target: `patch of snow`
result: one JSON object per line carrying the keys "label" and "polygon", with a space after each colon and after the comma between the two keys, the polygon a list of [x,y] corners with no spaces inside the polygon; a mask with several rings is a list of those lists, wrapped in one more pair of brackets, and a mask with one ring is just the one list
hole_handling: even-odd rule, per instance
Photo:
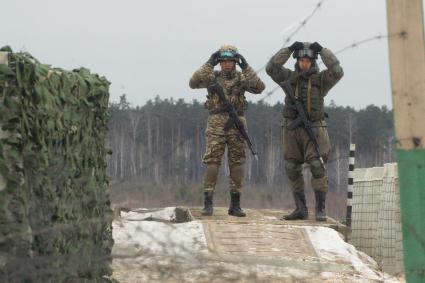
{"label": "patch of snow", "polygon": [[331,272],[321,272],[320,275],[322,278],[333,278],[335,277],[335,273]]}
{"label": "patch of snow", "polygon": [[[400,282],[400,281],[384,273],[378,271],[376,262],[370,257],[364,253],[357,251],[355,247],[345,242],[335,230],[327,227],[320,227],[306,226],[305,229],[307,232],[314,248],[319,257],[328,261],[339,262],[343,261],[349,263],[361,276],[370,280],[380,280],[385,279],[385,282]],[[331,274],[321,274],[325,277]]]}
{"label": "patch of snow", "polygon": [[171,221],[175,220],[175,207],[168,207],[158,210],[143,209],[139,209],[132,211],[126,212],[122,211],[121,214],[121,218],[127,220],[133,221],[146,220],[154,220]]}
{"label": "patch of snow", "polygon": [[[121,282],[149,282],[149,276],[159,276],[157,282],[161,282],[161,274],[167,269],[171,275],[179,274],[189,282],[197,282],[197,278],[203,278],[212,274],[219,276],[225,281],[230,281],[235,278],[248,278],[252,275],[267,282],[266,278],[280,279],[293,282],[303,281],[312,282],[330,282],[334,283],[382,281],[388,283],[402,282],[386,274],[379,272],[375,261],[365,254],[358,251],[351,245],[346,243],[335,230],[323,227],[304,227],[319,258],[321,263],[328,263],[353,267],[353,272],[350,268],[339,271],[339,269],[324,271],[318,273],[304,269],[302,263],[294,262],[293,266],[264,264],[260,262],[221,258],[209,253],[202,223],[201,221],[194,221],[183,223],[171,223],[175,218],[175,207],[169,207],[162,209],[140,209],[126,213],[121,211],[121,218],[113,222],[113,236],[115,243],[113,248],[114,264],[114,274],[119,278],[129,278]],[[256,256],[254,252],[247,251],[251,257]],[[291,229],[289,225],[282,228]],[[160,220],[158,221],[144,221],[146,220]],[[279,248],[272,250],[278,252]],[[318,262],[317,257],[313,261]]]}
{"label": "patch of snow", "polygon": [[206,240],[201,222],[195,221],[179,224],[175,224],[152,221],[129,221],[125,219],[113,222],[113,237],[115,242],[113,252],[115,255],[124,256],[126,255],[131,256],[139,254],[143,255],[162,254],[183,256],[202,251],[207,249]]}

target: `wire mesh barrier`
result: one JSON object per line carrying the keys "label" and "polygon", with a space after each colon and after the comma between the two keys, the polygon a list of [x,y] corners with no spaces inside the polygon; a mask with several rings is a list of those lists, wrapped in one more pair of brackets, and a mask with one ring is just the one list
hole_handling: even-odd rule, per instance
{"label": "wire mesh barrier", "polygon": [[352,231],[350,240],[352,244],[362,251],[373,257],[378,263],[383,271],[394,275],[403,273],[403,256],[399,191],[397,168],[397,163],[384,164],[384,167],[363,168],[354,170],[354,183],[352,213]]}

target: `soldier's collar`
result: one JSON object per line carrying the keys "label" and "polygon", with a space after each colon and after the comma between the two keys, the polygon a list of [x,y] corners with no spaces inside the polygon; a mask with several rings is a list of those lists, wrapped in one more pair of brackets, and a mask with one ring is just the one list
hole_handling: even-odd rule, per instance
{"label": "soldier's collar", "polygon": [[232,70],[231,72],[222,71],[220,72],[220,76],[225,79],[232,79],[236,77],[236,70]]}

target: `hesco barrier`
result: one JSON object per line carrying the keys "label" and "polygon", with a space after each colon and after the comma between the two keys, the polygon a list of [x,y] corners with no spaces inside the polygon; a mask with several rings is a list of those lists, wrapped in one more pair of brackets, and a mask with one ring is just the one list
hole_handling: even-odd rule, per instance
{"label": "hesco barrier", "polygon": [[70,71],[54,68],[40,63],[28,53],[13,53],[9,47],[5,47],[0,50],[0,219],[0,282],[108,282],[104,277],[110,273],[111,251],[113,243],[112,234],[112,212],[107,194],[106,157],[105,139],[107,130],[109,90],[109,83],[104,77],[100,77],[83,68]]}
{"label": "hesco barrier", "polygon": [[397,164],[385,164],[384,167],[364,168],[354,170],[354,183],[352,213],[352,224],[351,243],[359,249],[374,258],[385,272],[395,275],[403,274],[403,253],[401,223],[400,212],[400,198],[397,168]]}

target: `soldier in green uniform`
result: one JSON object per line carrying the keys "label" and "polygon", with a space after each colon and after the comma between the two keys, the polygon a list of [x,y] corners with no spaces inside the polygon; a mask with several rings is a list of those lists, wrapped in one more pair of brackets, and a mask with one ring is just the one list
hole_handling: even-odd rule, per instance
{"label": "soldier in green uniform", "polygon": [[[229,181],[231,201],[228,213],[230,215],[241,217],[246,216],[240,205],[240,200],[242,184],[244,177],[245,151],[245,142],[236,128],[231,128],[227,131],[224,130],[229,115],[222,107],[219,97],[213,93],[208,93],[205,105],[210,114],[208,120],[206,131],[206,149],[203,160],[206,167],[203,183],[204,189],[204,208],[201,213],[204,215],[212,215],[213,211],[213,195],[215,188],[219,171],[220,164],[227,145],[230,176]],[[216,82],[222,86],[227,100],[233,105],[242,121],[246,125],[246,120],[244,115],[247,105],[245,95],[245,91],[256,94],[261,93],[265,87],[264,83],[259,79],[255,72],[248,64],[246,60],[238,51],[234,46],[225,45],[211,55],[208,61],[195,72],[190,80],[189,85],[192,88],[206,88],[210,85]],[[220,63],[221,71],[215,71],[213,67]],[[241,71],[236,70],[236,63],[241,69]]]}
{"label": "soldier in green uniform", "polygon": [[[295,97],[302,102],[305,111],[312,124],[314,132],[318,140],[321,156],[326,163],[331,147],[326,127],[324,107],[324,98],[332,87],[343,77],[343,71],[335,55],[328,49],[322,47],[318,42],[310,43],[295,42],[291,46],[281,49],[271,58],[266,67],[266,72],[275,82],[281,83],[289,79],[295,92]],[[304,128],[300,127],[291,130],[287,126],[298,116],[289,97],[285,97],[285,103],[283,111],[283,147],[285,163],[285,169],[293,192],[296,208],[291,214],[283,216],[285,220],[308,219],[308,211],[304,191],[304,181],[302,173],[302,164],[306,162],[310,165],[312,176],[311,184],[315,192],[316,208],[315,215],[317,221],[326,221],[325,202],[328,189],[328,180],[324,166],[315,152],[313,143],[308,136]],[[283,67],[292,54],[297,60],[294,71]],[[316,61],[318,53],[327,69],[323,71],[319,71]]]}

